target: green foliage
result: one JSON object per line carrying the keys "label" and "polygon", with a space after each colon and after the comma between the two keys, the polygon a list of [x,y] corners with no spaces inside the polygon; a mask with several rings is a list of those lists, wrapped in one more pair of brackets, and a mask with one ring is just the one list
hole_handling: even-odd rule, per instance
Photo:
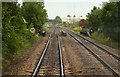
{"label": "green foliage", "polygon": [[101,9],[94,6],[93,9],[92,11],[91,9],[91,13],[88,13],[87,18],[87,25],[93,27],[95,28],[93,29],[96,29],[102,25],[102,22],[101,18],[102,14]]}
{"label": "green foliage", "polygon": [[113,40],[109,37],[108,37],[102,33],[101,33],[96,32],[92,34],[91,38],[95,39],[96,40],[100,43],[107,45],[116,49],[120,50],[119,45],[119,43]]}
{"label": "green foliage", "polygon": [[36,28],[41,27],[42,29],[42,26],[44,23],[46,19],[47,15],[46,10],[44,8],[43,3],[24,3],[22,7],[20,7],[20,5],[15,2],[3,2],[2,5],[2,27],[3,25],[2,32],[2,43],[3,49],[2,47],[3,54],[2,52],[3,56],[3,60],[4,60],[3,62],[7,61],[11,56],[12,58],[12,59],[19,56],[24,52],[26,48],[30,47],[38,38],[35,33],[31,33],[30,30],[30,28],[34,27]]}
{"label": "green foliage", "polygon": [[[13,31],[9,33],[8,34],[9,38],[8,36],[5,41],[3,43],[3,52],[7,52],[13,54],[15,53],[22,48],[27,46],[28,42],[29,43],[25,36],[21,36],[21,35],[16,33]],[[7,45],[7,48],[10,50],[8,51],[4,51],[4,45]]]}
{"label": "green foliage", "polygon": [[91,9],[91,13],[88,13],[87,18],[87,25],[92,27],[98,31],[98,33],[100,33],[101,35],[101,33],[105,35],[106,37],[110,38],[114,41],[120,43],[120,39],[118,38],[120,38],[119,33],[120,35],[120,26],[118,26],[118,24],[120,20],[120,18],[118,16],[119,11],[117,10],[120,10],[120,8],[118,8],[118,6],[120,3],[120,2],[112,2],[108,3],[101,8],[94,7],[92,11]]}
{"label": "green foliage", "polygon": [[55,19],[56,24],[57,23],[61,23],[62,22],[62,18],[61,20],[60,16],[56,16]]}
{"label": "green foliage", "polygon": [[78,32],[82,31],[81,30],[79,27],[75,27],[71,30]]}
{"label": "green foliage", "polygon": [[101,33],[95,32],[92,34],[92,38],[93,38],[101,43],[105,44],[109,42],[110,41],[112,40],[108,37],[105,37],[105,35]]}
{"label": "green foliage", "polygon": [[30,24],[33,23],[33,24],[36,29],[41,28],[42,28],[42,26],[47,18],[47,14],[45,8],[44,10],[44,5],[41,1],[41,3],[35,2],[30,3],[32,2],[25,2],[24,4],[23,2],[22,11],[23,15],[25,19],[27,22],[27,28],[29,28]]}
{"label": "green foliage", "polygon": [[118,8],[117,3],[110,3],[106,5],[103,9],[103,13],[104,13],[102,17],[103,22],[104,20],[103,24],[106,25],[102,27],[104,34],[113,39],[113,40],[117,40],[118,41],[119,40],[118,35],[120,32],[120,27],[118,25],[119,20],[117,19],[119,19],[118,16]]}

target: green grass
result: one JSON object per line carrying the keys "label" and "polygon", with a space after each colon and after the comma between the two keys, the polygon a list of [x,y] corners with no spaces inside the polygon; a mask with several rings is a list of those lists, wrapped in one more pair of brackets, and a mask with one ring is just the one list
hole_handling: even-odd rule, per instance
{"label": "green grass", "polygon": [[100,43],[101,43],[105,45],[109,46],[115,49],[120,50],[120,44],[119,43],[114,41],[110,38],[105,36],[104,34],[100,33],[94,32],[91,37],[92,38],[99,42]]}
{"label": "green grass", "polygon": [[73,27],[70,29],[76,32],[80,32],[82,30],[78,27]]}

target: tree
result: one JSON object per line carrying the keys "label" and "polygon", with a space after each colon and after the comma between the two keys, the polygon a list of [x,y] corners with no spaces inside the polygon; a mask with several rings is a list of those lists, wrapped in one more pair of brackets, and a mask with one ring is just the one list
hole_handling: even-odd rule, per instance
{"label": "tree", "polygon": [[117,34],[120,34],[120,26],[118,26],[118,24],[120,20],[119,16],[118,18],[119,11],[117,10],[120,10],[118,7],[118,6],[120,3],[120,2],[109,2],[111,3],[106,3],[106,5],[100,9],[98,6],[98,8],[94,7],[91,11],[91,13],[88,13],[87,18],[87,25],[97,29],[100,29],[100,33],[101,32],[107,37],[108,37],[117,42],[120,42],[120,38],[119,40],[120,36]]}
{"label": "tree", "polygon": [[103,28],[102,28],[105,35],[113,39],[113,40],[117,40],[118,42],[119,38],[118,35],[120,32],[120,27],[118,25],[120,19],[118,17],[118,6],[116,2],[112,2],[107,4],[106,4],[103,9],[103,13],[102,17],[103,23],[104,24]]}
{"label": "tree", "polygon": [[55,18],[55,22],[58,23],[62,23],[62,18],[61,20],[60,16],[56,16]]}
{"label": "tree", "polygon": [[22,9],[23,17],[24,15],[26,22],[27,20],[27,28],[29,28],[30,24],[33,23],[33,24],[36,29],[41,28],[42,28],[42,26],[46,20],[47,18],[47,14],[45,8],[44,10],[44,5],[43,4],[45,3],[39,2],[31,2],[33,3],[29,2],[24,2],[22,7],[23,11]]}
{"label": "tree", "polygon": [[69,15],[67,15],[67,17],[72,17]]}
{"label": "tree", "polygon": [[32,44],[33,44],[33,42],[37,39],[36,34],[32,34],[29,30],[29,28],[33,27],[34,26],[37,30],[37,28],[42,27],[42,26],[44,23],[47,17],[47,14],[45,8],[44,10],[44,6],[43,3],[34,3],[28,2],[30,3],[24,3],[22,7],[20,7],[20,5],[16,2],[3,2],[2,5],[2,27],[3,25],[2,30],[2,44],[3,48],[2,49],[3,53],[2,53],[4,58],[10,59],[9,58],[10,56],[14,57],[14,54],[16,57],[16,54],[20,54],[23,50]]}
{"label": "tree", "polygon": [[100,29],[100,27],[102,24],[101,18],[102,14],[102,10],[101,9],[94,6],[92,10],[91,9],[91,13],[88,13],[87,18],[87,25],[94,28],[96,31],[99,27]]}

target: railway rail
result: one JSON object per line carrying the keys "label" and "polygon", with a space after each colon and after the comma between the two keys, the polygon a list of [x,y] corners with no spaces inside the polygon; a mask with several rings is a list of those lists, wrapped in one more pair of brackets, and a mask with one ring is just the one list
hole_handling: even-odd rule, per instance
{"label": "railway rail", "polygon": [[43,76],[50,75],[59,75],[60,77],[64,77],[64,71],[62,70],[64,70],[63,66],[62,57],[61,48],[61,44],[59,39],[59,35],[57,33],[56,35],[55,29],[54,27],[54,29],[49,36],[48,40],[44,48],[43,52],[38,61],[32,73],[31,77],[35,77],[39,75]]}
{"label": "railway rail", "polygon": [[[94,44],[88,41],[86,44],[87,39],[84,38],[84,41],[83,39],[82,41],[83,37],[82,39],[81,39],[76,36],[74,36],[76,35],[69,31],[66,31],[69,35],[81,45],[86,49],[99,61],[106,67],[107,67],[107,69],[111,71],[115,77],[119,77],[120,75],[120,74],[118,70],[119,61],[119,57],[112,53],[109,52],[111,51],[109,51],[105,53],[104,48],[103,50],[102,47],[95,46],[97,47],[103,51],[104,51],[104,53],[101,52],[102,53],[98,53],[99,52],[97,49],[96,51],[94,49],[93,51],[94,46],[90,48],[87,44],[88,42],[94,45]],[[108,58],[108,60],[110,60],[109,58],[113,58],[115,59],[111,59],[111,61],[109,61],[108,62],[106,58]],[[96,43],[95,45],[97,45]],[[98,51],[98,52],[96,52],[97,51]]]}
{"label": "railway rail", "polygon": [[115,58],[120,61],[120,56],[119,55],[112,52],[100,45],[87,39],[83,36],[76,33],[72,31],[68,30],[70,32],[74,34],[87,41],[100,49],[109,54]]}

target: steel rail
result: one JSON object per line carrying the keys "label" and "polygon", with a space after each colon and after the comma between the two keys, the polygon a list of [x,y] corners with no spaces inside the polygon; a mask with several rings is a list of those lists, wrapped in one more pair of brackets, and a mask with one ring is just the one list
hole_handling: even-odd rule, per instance
{"label": "steel rail", "polygon": [[43,50],[43,52],[40,58],[39,59],[39,60],[35,68],[32,73],[31,77],[36,77],[38,72],[39,72],[39,69],[41,65],[46,52],[50,43],[50,40],[54,31],[54,29],[49,36],[48,40]]}
{"label": "steel rail", "polygon": [[63,63],[62,54],[61,43],[59,37],[59,35],[57,35],[58,41],[58,45],[59,55],[60,67],[60,76],[63,77],[64,77],[64,70]]}
{"label": "steel rail", "polygon": [[[46,53],[49,46],[50,42],[53,32],[55,32],[55,29],[54,29],[49,36],[48,40],[43,50],[43,52],[40,58],[39,57],[39,61],[37,63],[35,68],[32,73],[31,77],[36,77],[39,71],[40,67],[42,63]],[[58,35],[57,34],[58,46],[59,55],[60,69],[60,77],[64,77],[64,71],[62,57],[62,51],[61,53],[62,49],[61,51],[61,45],[60,40]]]}
{"label": "steel rail", "polygon": [[104,66],[108,68],[108,70],[112,71],[113,75],[116,77],[120,77],[119,72],[115,70],[106,62],[101,58],[100,57],[99,55],[98,55],[94,52],[88,47],[78,39],[72,35],[73,34],[68,33],[70,36],[74,38],[77,42],[83,46],[85,47],[83,48],[86,48],[97,60],[101,62]]}
{"label": "steel rail", "polygon": [[91,41],[80,35],[74,32],[69,30],[71,32],[75,34],[85,40],[91,43],[105,52],[109,54],[115,58],[116,59],[120,61],[120,56],[111,52],[102,46],[99,45]]}

